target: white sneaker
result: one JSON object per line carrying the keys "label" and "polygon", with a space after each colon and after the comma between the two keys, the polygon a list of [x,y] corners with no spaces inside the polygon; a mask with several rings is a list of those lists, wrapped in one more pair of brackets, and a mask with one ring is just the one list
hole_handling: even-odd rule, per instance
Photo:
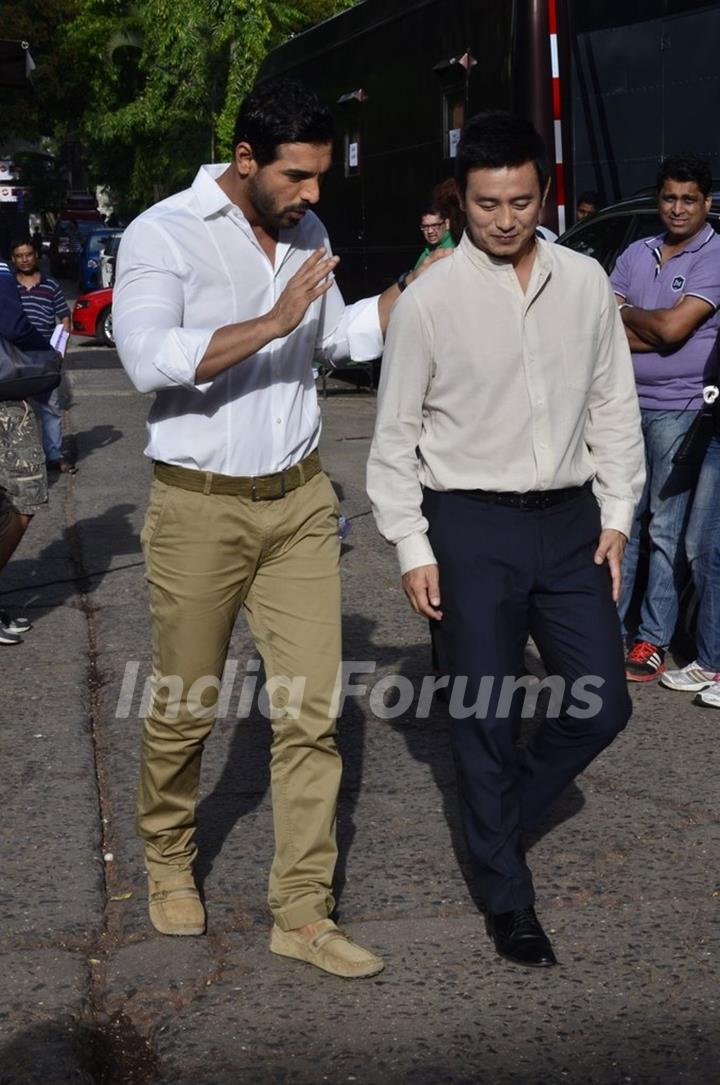
{"label": "white sneaker", "polygon": [[14,645],[22,643],[23,639],[20,635],[13,632],[0,621],[0,645]]}
{"label": "white sneaker", "polygon": [[694,703],[703,706],[718,709],[720,709],[720,680],[714,682],[703,691],[699,693],[694,699]]}
{"label": "white sneaker", "polygon": [[6,611],[0,609],[0,625],[7,631],[16,635],[21,635],[29,631],[32,627],[31,623],[26,617],[12,616]]}
{"label": "white sneaker", "polygon": [[669,670],[660,677],[660,684],[672,690],[687,692],[699,692],[715,684],[720,684],[720,674],[702,668],[696,660],[681,669]]}

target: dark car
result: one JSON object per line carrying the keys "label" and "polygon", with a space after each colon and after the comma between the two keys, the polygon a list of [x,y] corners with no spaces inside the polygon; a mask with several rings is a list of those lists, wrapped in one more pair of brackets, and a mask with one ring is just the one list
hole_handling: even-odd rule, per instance
{"label": "dark car", "polygon": [[[657,211],[657,197],[654,191],[637,195],[606,207],[573,226],[560,237],[557,243],[597,259],[610,274],[618,255],[634,241],[659,234],[664,230]],[[720,234],[720,191],[713,194],[711,210],[708,217],[716,231]]]}
{"label": "dark car", "polygon": [[60,218],[54,228],[50,245],[50,257],[51,273],[58,277],[77,277],[79,270],[80,256],[85,237],[92,231],[104,225],[101,220],[76,221],[70,218]]}
{"label": "dark car", "polygon": [[79,284],[82,291],[87,292],[110,284],[102,281],[101,274],[101,268],[103,255],[110,252],[113,246],[113,242],[121,237],[123,231],[119,229],[111,229],[106,226],[98,226],[86,232],[81,252],[79,264]]}

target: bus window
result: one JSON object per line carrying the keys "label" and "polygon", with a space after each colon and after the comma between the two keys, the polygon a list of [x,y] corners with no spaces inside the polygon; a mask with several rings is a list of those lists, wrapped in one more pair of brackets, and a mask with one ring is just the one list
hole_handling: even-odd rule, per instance
{"label": "bus window", "polygon": [[462,128],[465,120],[465,90],[464,85],[448,88],[444,91],[444,144],[446,158],[455,158],[457,153],[457,146]]}

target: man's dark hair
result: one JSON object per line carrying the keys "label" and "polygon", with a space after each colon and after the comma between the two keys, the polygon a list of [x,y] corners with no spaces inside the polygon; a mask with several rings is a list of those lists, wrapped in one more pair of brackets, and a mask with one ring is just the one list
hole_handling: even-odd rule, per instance
{"label": "man's dark hair", "polygon": [[603,202],[600,193],[594,190],[586,190],[579,194],[576,201],[576,205],[580,205],[581,203],[592,204],[597,210],[601,207]]}
{"label": "man's dark hair", "polygon": [[12,240],[9,249],[11,256],[17,248],[27,245],[35,250],[35,246],[34,243],[29,235],[23,235]]}
{"label": "man's dark hair", "polygon": [[246,142],[251,146],[255,160],[262,167],[276,160],[278,145],[286,143],[327,144],[334,139],[334,124],[331,113],[314,92],[295,79],[280,79],[256,86],[242,103],[235,125],[234,146],[241,142]]}
{"label": "man's dark hair", "polygon": [[659,194],[666,180],[673,180],[683,182],[695,182],[704,196],[708,196],[712,188],[712,172],[708,161],[700,155],[693,153],[680,153],[665,157],[657,173],[656,186]]}
{"label": "man's dark hair", "polygon": [[460,193],[465,193],[468,173],[475,168],[495,169],[520,166],[531,161],[535,166],[541,191],[544,189],[548,176],[545,145],[541,137],[532,124],[525,119],[505,111],[487,110],[472,117],[465,124],[458,147],[455,175]]}

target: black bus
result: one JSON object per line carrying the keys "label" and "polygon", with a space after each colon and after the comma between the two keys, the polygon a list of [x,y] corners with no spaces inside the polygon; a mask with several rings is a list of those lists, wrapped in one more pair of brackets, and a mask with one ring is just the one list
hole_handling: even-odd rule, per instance
{"label": "black bus", "polygon": [[465,118],[483,107],[509,108],[531,118],[546,140],[556,182],[545,222],[559,232],[572,223],[575,195],[584,189],[596,189],[607,203],[652,183],[659,159],[670,151],[691,149],[708,155],[720,176],[720,63],[720,4],[686,0],[528,0],[362,0],[353,7],[287,42],[267,56],[260,79],[294,74],[316,89],[334,111],[339,133],[334,166],[325,183],[320,211],[342,263],[337,276],[349,300],[379,289],[413,264],[423,244],[417,224],[435,184],[452,175],[458,135]]}

